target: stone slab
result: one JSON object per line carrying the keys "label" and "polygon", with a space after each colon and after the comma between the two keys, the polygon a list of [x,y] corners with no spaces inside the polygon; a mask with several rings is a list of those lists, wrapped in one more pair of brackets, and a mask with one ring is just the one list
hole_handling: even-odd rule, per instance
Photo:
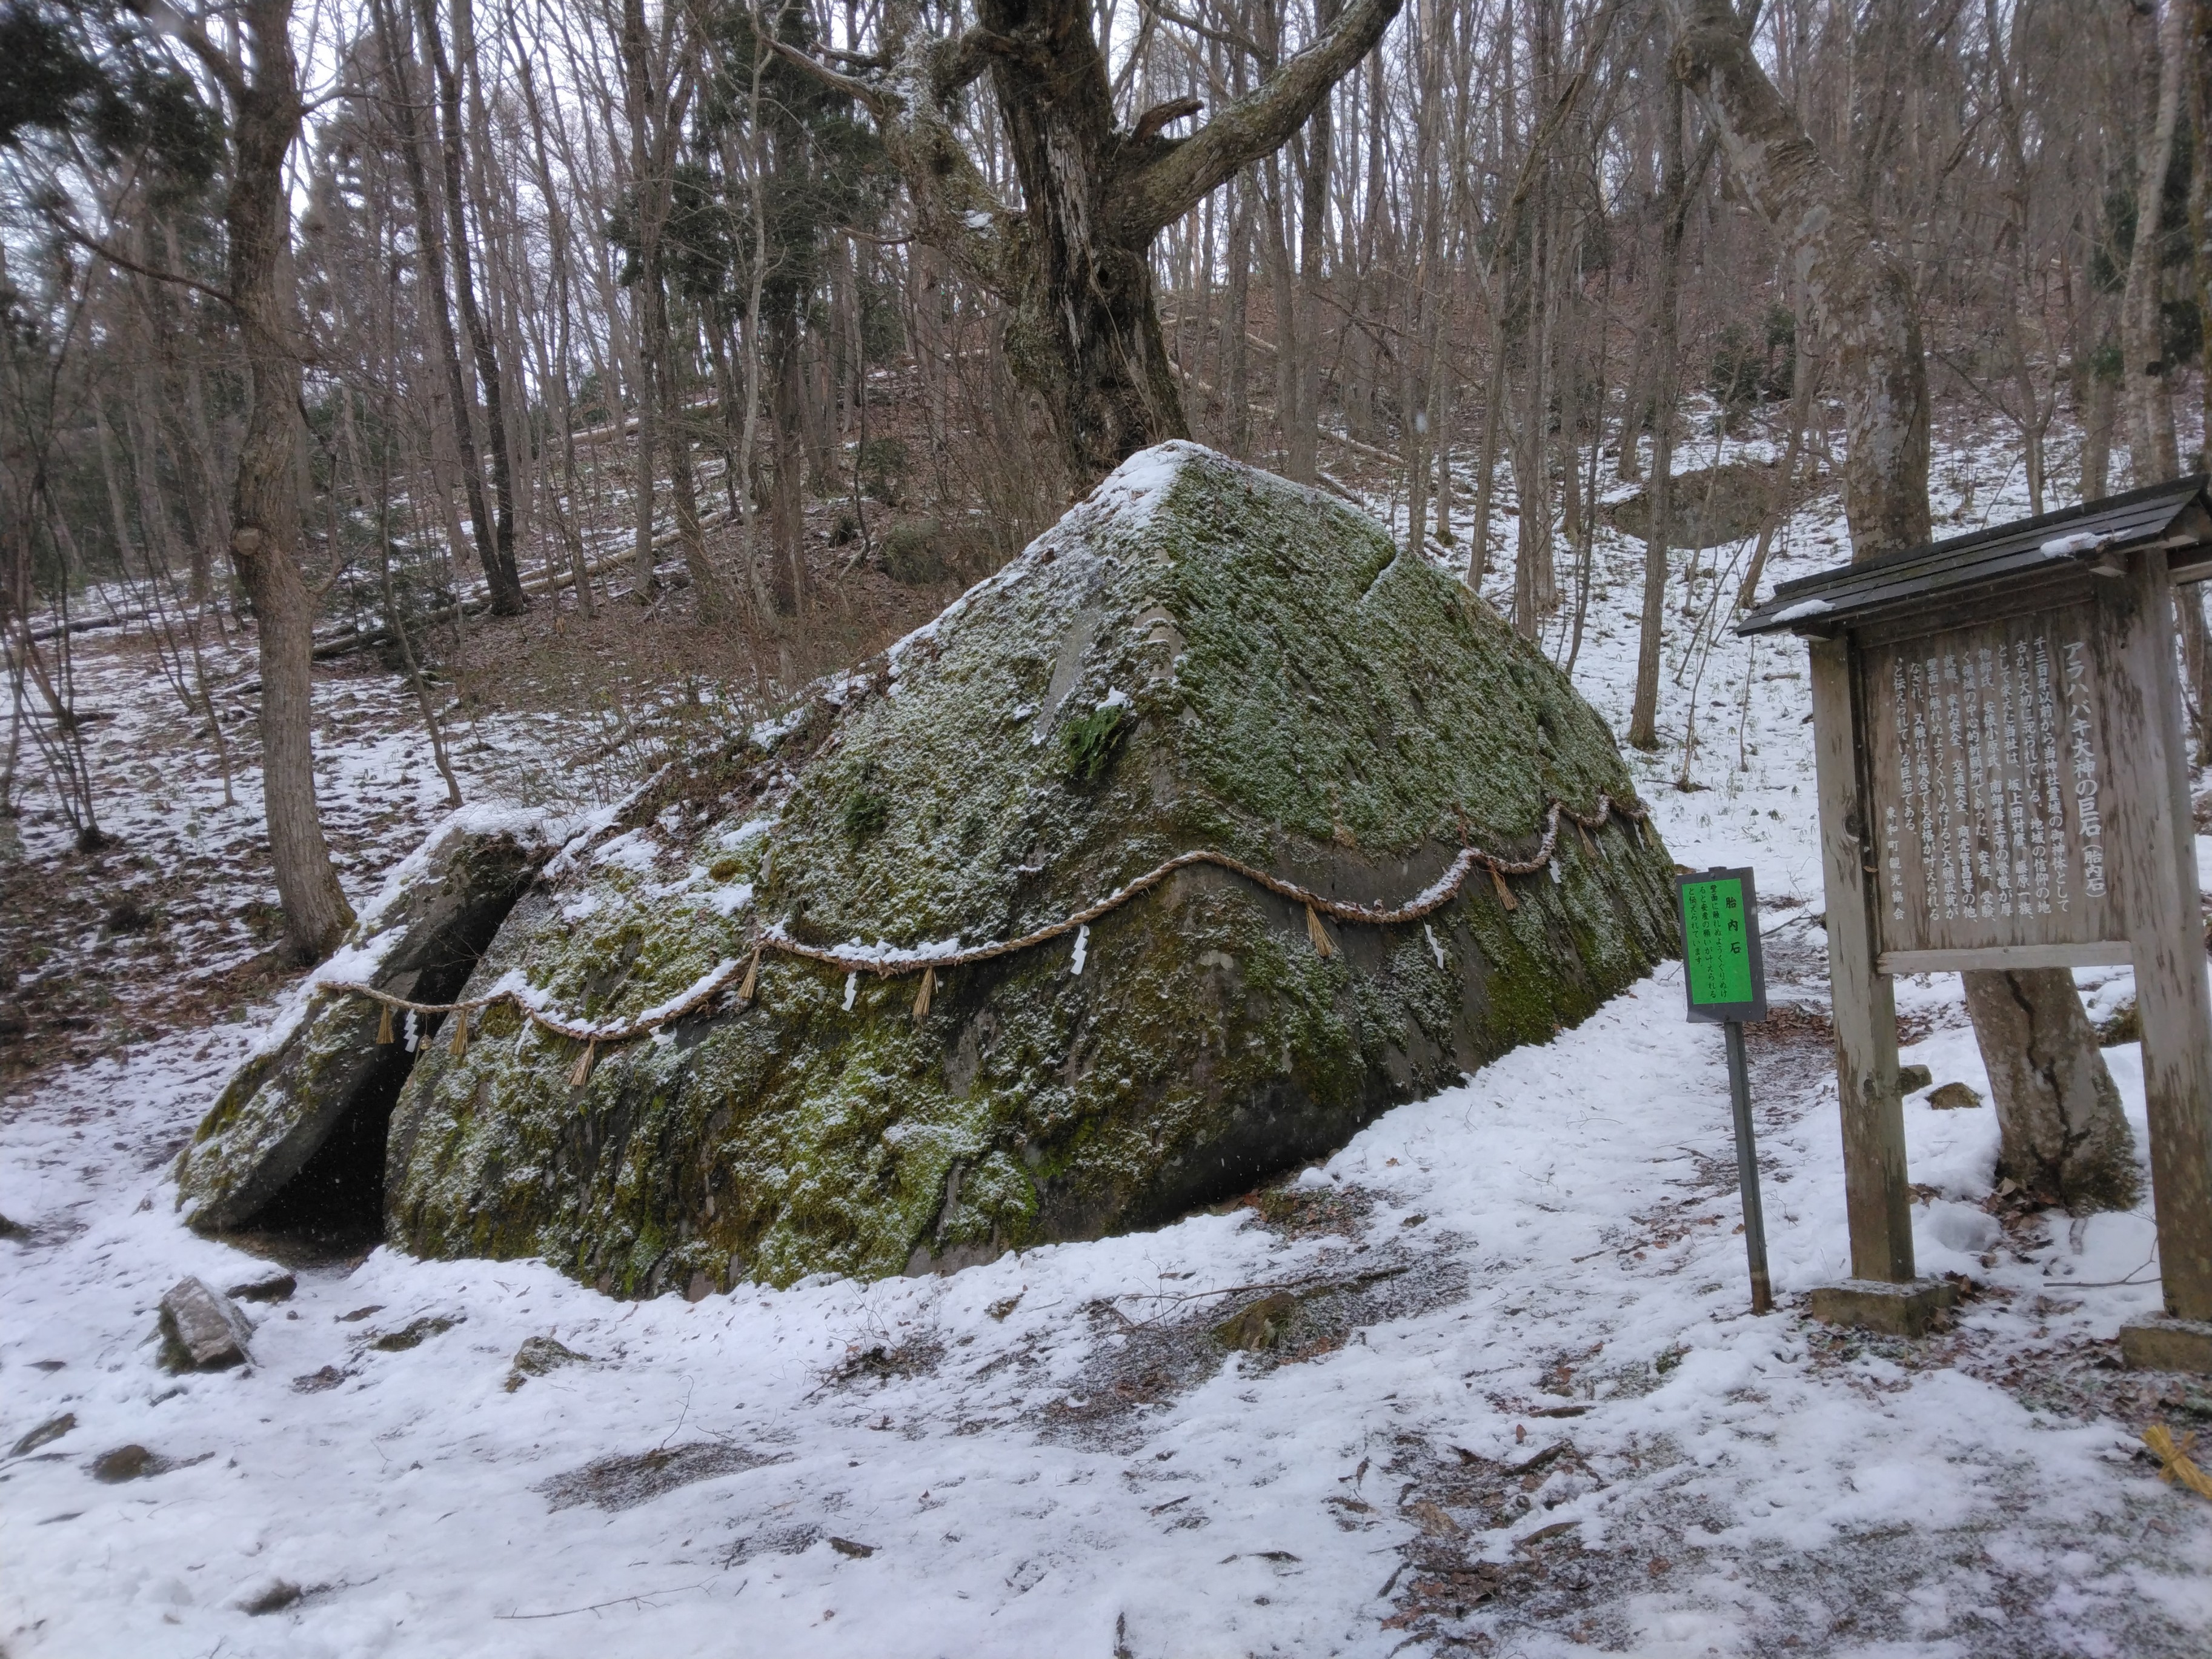
{"label": "stone slab", "polygon": [[[315,999],[281,1041],[252,1058],[231,1079],[178,1162],[178,1206],[199,1231],[216,1231],[246,1227],[305,1171],[353,1113],[386,1111],[424,1046],[377,1041],[384,1011],[368,1000],[343,995]],[[393,995],[434,1004],[453,999],[518,896],[550,854],[550,846],[495,817],[490,829],[459,816],[436,832],[417,859],[420,866],[390,902],[361,922],[342,958],[356,964],[334,976],[362,981]]]}
{"label": "stone slab", "polygon": [[2119,1336],[2124,1358],[2129,1367],[2138,1370],[2185,1372],[2212,1376],[2212,1323],[2160,1317],[2121,1327]]}
{"label": "stone slab", "polygon": [[1811,1294],[1811,1314],[1823,1322],[1886,1334],[1915,1338],[1927,1334],[1941,1315],[1956,1302],[1956,1287],[1946,1281],[1923,1279],[1901,1283],[1854,1279],[1814,1289]]}

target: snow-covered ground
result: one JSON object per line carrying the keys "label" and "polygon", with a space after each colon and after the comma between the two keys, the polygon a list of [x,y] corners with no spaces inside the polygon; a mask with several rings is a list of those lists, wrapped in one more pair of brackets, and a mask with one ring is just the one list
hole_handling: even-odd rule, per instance
{"label": "snow-covered ground", "polygon": [[[1826,1047],[1810,747],[1801,646],[1741,642],[1712,625],[1666,665],[1660,751],[1631,760],[1677,859],[1759,867],[1780,1018],[1753,1054],[1778,1311],[1748,1314],[1719,1032],[1684,1022],[1678,969],[1666,969],[1574,1030],[1391,1114],[1277,1196],[1139,1236],[1040,1249],[946,1277],[618,1304],[531,1262],[420,1263],[380,1249],[356,1269],[303,1269],[289,1301],[258,1305],[249,1368],[173,1378],[155,1364],[154,1304],[185,1273],[226,1288],[274,1270],[175,1221],[165,1166],[252,1036],[246,1024],[160,1040],[63,1073],[0,1106],[0,1213],[30,1231],[0,1245],[0,1447],[66,1414],[70,1427],[0,1468],[0,1645],[32,1655],[1377,1655],[1397,1652],[1893,1655],[2202,1654],[2212,1629],[2212,1507],[2158,1483],[2112,1402],[2188,1425],[2179,1386],[2100,1370],[2118,1325],[2158,1304],[2148,1208],[2074,1223],[1991,1214],[1994,1115],[1906,1104],[1920,1266],[1978,1282],[1954,1333],[1917,1345],[1844,1338],[1803,1317],[1803,1292],[1846,1271],[1840,1166]],[[1618,729],[1626,726],[1640,550],[1604,537],[1577,682]],[[1900,984],[1911,1060],[1987,1091],[1953,978]],[[1832,499],[1793,519],[1771,573],[1785,579],[1841,556]],[[1979,473],[1973,518],[2023,514],[1985,451],[1940,453],[1939,485]],[[1288,1331],[1272,1350],[1224,1352],[1213,1328],[1265,1298]],[[157,1472],[110,1485],[89,1473],[101,1453],[144,1446]],[[517,1350],[538,1336],[586,1357],[514,1382]],[[1732,555],[1717,549],[1670,598],[1704,609]],[[2107,1050],[2142,1145],[2139,1057]],[[2100,1010],[2128,988],[2109,974],[2093,988]]]}

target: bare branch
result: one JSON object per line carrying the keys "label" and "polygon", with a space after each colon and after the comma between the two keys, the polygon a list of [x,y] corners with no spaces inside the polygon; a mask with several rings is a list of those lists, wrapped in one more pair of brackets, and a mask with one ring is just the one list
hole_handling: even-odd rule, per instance
{"label": "bare branch", "polygon": [[934,49],[930,92],[933,98],[941,105],[948,103],[956,94],[981,76],[988,67],[991,58],[1007,46],[1005,39],[977,25],[966,29],[959,37]]}
{"label": "bare branch", "polygon": [[246,95],[246,83],[236,64],[208,37],[198,21],[185,15],[165,0],[125,0],[126,8],[150,22],[160,32],[179,40],[234,100]]}
{"label": "bare branch", "polygon": [[1278,149],[1292,137],[1332,88],[1373,49],[1401,9],[1401,0],[1357,0],[1323,36],[1289,59],[1254,93],[1231,104],[1194,135],[1144,167],[1131,179],[1121,208],[1126,233],[1146,234],[1178,218],[1244,165]]}
{"label": "bare branch", "polygon": [[975,27],[949,41],[931,36],[911,15],[891,20],[890,66],[877,81],[845,76],[781,43],[774,43],[778,52],[821,81],[858,100],[875,118],[889,158],[906,185],[915,215],[913,237],[945,252],[968,277],[1003,297],[1010,289],[1004,256],[1015,216],[998,197],[951,125],[943,106],[953,94],[980,75],[1004,40]]}
{"label": "bare branch", "polygon": [[1246,54],[1264,66],[1267,64],[1269,56],[1247,35],[1212,26],[1158,0],[1142,0],[1146,9],[1164,21],[1196,33],[1201,37]]}
{"label": "bare branch", "polygon": [[190,276],[144,265],[85,232],[62,215],[48,210],[44,216],[52,228],[67,240],[118,268],[148,279],[185,288],[230,308],[234,303],[229,294]]}
{"label": "bare branch", "polygon": [[854,100],[881,118],[896,109],[896,100],[874,84],[835,70],[763,30],[757,38],[781,58],[830,88]]}
{"label": "bare branch", "polygon": [[1199,113],[1205,107],[1203,100],[1194,97],[1184,97],[1160,103],[1145,111],[1135,123],[1132,136],[1133,143],[1143,144],[1156,137],[1164,127],[1186,117]]}

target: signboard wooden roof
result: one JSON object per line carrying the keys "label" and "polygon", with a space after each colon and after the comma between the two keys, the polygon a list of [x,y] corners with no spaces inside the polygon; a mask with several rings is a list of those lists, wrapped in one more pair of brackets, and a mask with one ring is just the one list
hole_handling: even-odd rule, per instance
{"label": "signboard wooden roof", "polygon": [[2079,590],[2083,575],[2104,568],[2118,572],[2112,556],[2149,544],[2168,549],[2172,580],[2187,581],[2212,577],[2212,495],[2202,474],[1839,568],[1778,585],[1771,599],[1744,618],[1736,630],[1745,635],[1781,631],[1829,637],[1844,629],[1923,611],[1933,603],[1972,603],[1978,612],[1991,600],[2008,610],[2063,600]]}
{"label": "signboard wooden roof", "polygon": [[1930,1316],[1945,1287],[1916,1279],[1892,975],[1929,971],[2051,969],[2124,961],[2135,970],[2166,1317],[2124,1328],[2122,1349],[2132,1362],[2212,1372],[2212,1022],[2175,634],[2174,583],[2212,578],[2212,498],[2201,475],[1788,582],[1738,626],[1746,635],[1789,630],[1807,637],[1853,1280],[1814,1294],[1814,1313],[1900,1331]]}

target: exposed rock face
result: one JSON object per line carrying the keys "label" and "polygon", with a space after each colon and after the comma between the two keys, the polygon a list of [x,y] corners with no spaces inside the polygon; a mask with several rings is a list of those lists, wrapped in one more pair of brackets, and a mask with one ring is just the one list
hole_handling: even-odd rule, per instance
{"label": "exposed rock face", "polygon": [[[636,1018],[745,954],[763,924],[810,944],[900,947],[1009,939],[1073,913],[1179,852],[1208,847],[1340,899],[1402,903],[1444,871],[1462,840],[1515,857],[1536,846],[1553,797],[1583,811],[1632,792],[1610,733],[1562,677],[1491,612],[1351,509],[1183,443],[1137,455],[1013,564],[787,721],[653,785],[601,834],[562,853],[511,914],[471,982],[471,995],[505,981],[574,1019]],[[578,1085],[579,1048],[496,1007],[464,1056],[432,1048],[416,1065],[392,1119],[386,1187],[390,1236],[426,1255],[536,1255],[625,1295],[954,1266],[1012,1248],[1151,1225],[1336,1147],[1382,1109],[1583,1017],[1674,948],[1668,859],[1655,835],[1613,817],[1587,843],[1568,826],[1549,871],[1516,879],[1510,911],[1482,872],[1450,905],[1402,927],[1330,922],[1331,953],[1317,951],[1304,908],[1220,868],[1188,868],[1071,938],[939,975],[925,1012],[917,975],[878,979],[768,953],[751,1004],[725,999],[648,1038],[604,1048]]]}
{"label": "exposed rock face", "polygon": [[[418,1051],[403,1041],[378,1044],[380,1009],[366,999],[336,997],[303,1000],[232,1079],[178,1162],[179,1201],[194,1228],[212,1231],[246,1225],[289,1190],[307,1204],[343,1208],[349,1165],[362,1159],[380,1166],[386,1115]],[[394,876],[346,945],[313,978],[362,981],[411,1001],[452,1000],[519,895],[552,851],[524,827],[493,814],[456,814]],[[433,1026],[427,1019],[417,1025],[417,1038],[426,1038]]]}

